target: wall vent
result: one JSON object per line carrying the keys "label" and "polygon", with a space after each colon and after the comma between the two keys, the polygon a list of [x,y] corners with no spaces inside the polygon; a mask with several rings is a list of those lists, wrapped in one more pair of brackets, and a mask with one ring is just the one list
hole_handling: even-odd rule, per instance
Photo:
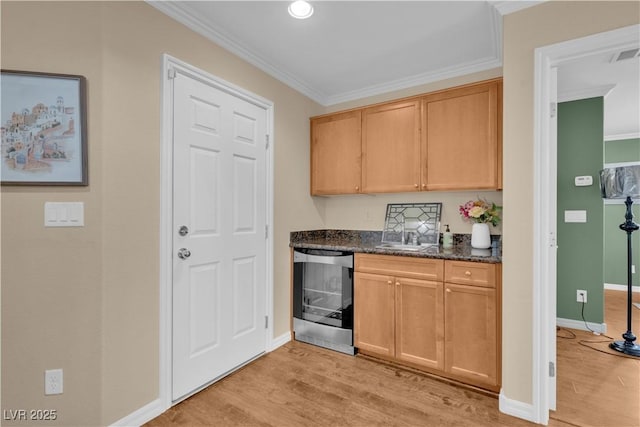
{"label": "wall vent", "polygon": [[638,57],[640,57],[640,48],[633,48],[635,49],[630,49],[618,52],[615,53],[611,61],[613,63]]}

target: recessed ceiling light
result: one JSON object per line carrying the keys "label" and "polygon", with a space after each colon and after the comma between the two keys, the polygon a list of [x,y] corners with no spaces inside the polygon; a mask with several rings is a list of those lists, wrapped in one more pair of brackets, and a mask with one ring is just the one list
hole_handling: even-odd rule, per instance
{"label": "recessed ceiling light", "polygon": [[312,5],[306,1],[302,0],[298,0],[291,3],[288,8],[288,11],[291,16],[297,19],[304,19],[308,18],[312,15],[314,10]]}

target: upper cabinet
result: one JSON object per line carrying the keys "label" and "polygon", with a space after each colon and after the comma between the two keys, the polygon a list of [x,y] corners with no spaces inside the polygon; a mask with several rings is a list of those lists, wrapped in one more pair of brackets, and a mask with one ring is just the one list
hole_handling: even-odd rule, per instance
{"label": "upper cabinet", "polygon": [[407,192],[419,190],[420,174],[420,102],[416,101],[392,103],[364,109],[362,115],[362,153],[363,157],[362,180],[363,192],[370,193]]}
{"label": "upper cabinet", "polygon": [[311,119],[311,195],[347,194],[360,193],[361,183],[361,111],[352,111],[345,113],[336,114]]}
{"label": "upper cabinet", "polygon": [[477,190],[502,189],[502,79],[495,79],[350,111],[311,118],[311,195],[406,192],[436,190]]}
{"label": "upper cabinet", "polygon": [[499,115],[499,81],[439,92],[425,97],[423,101],[423,120],[422,151],[423,155],[422,182],[427,190],[497,189],[501,187],[499,180],[501,164],[500,157],[501,146],[498,135]]}

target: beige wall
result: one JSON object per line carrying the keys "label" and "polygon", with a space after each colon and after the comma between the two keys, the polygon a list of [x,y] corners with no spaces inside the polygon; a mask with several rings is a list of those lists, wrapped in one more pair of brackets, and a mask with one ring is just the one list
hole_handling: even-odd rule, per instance
{"label": "beige wall", "polygon": [[[2,187],[2,409],[47,408],[58,409],[60,425],[100,425],[112,423],[158,397],[159,235],[161,54],[167,53],[274,102],[275,197],[274,264],[275,303],[274,336],[278,336],[289,331],[289,231],[323,227],[320,209],[308,193],[308,117],[324,112],[324,108],[182,26],[143,2],[2,2],[2,68],[85,75],[87,79],[90,185],[82,188]],[[43,206],[45,201],[84,201],[86,227],[70,229],[43,228]],[[64,395],[43,396],[44,369],[64,368]]]}
{"label": "beige wall", "polygon": [[[100,50],[101,26],[99,8],[83,4],[76,4],[73,14],[84,18],[72,20],[73,25],[55,25],[55,14],[37,4],[26,5],[21,8],[26,14],[14,13],[15,5],[2,2],[1,65],[3,69],[36,70],[88,76],[89,108],[88,116],[91,186],[78,188],[2,187],[2,400],[2,409],[58,409],[62,423],[99,422],[101,409],[102,339],[102,223],[102,161],[104,142],[101,104],[93,101],[102,97],[102,56]],[[86,227],[65,229],[43,228],[44,201],[84,201]],[[44,370],[64,368],[64,395],[44,397]],[[24,37],[27,27],[32,36]]]}
{"label": "beige wall", "polygon": [[640,19],[640,2],[556,2],[546,3],[505,16],[503,23],[504,53],[503,67],[504,75],[504,137],[503,141],[504,163],[504,190],[503,201],[505,209],[503,247],[503,391],[508,398],[527,403],[532,403],[532,300],[533,220],[531,206],[533,202],[533,129],[534,52],[535,48],[639,23]]}
{"label": "beige wall", "polygon": [[[449,223],[451,232],[458,233],[471,233],[472,224],[462,220],[458,211],[458,206],[468,201],[479,197],[502,205],[502,193],[494,191],[484,191],[462,192],[422,192],[412,193],[342,196],[329,198],[325,201],[324,208],[325,212],[324,216],[326,227],[334,229],[379,230],[383,230],[387,203],[429,203],[442,202],[441,231],[445,231],[444,225]],[[491,234],[502,234],[502,225],[490,227]]]}

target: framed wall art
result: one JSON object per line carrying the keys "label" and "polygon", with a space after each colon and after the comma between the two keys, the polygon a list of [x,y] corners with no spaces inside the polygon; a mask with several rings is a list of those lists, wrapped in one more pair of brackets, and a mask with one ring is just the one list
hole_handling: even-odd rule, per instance
{"label": "framed wall art", "polygon": [[1,185],[88,185],[87,154],[86,97],[85,89],[86,83],[84,76],[22,71],[0,70],[1,100],[0,116],[1,122]]}

